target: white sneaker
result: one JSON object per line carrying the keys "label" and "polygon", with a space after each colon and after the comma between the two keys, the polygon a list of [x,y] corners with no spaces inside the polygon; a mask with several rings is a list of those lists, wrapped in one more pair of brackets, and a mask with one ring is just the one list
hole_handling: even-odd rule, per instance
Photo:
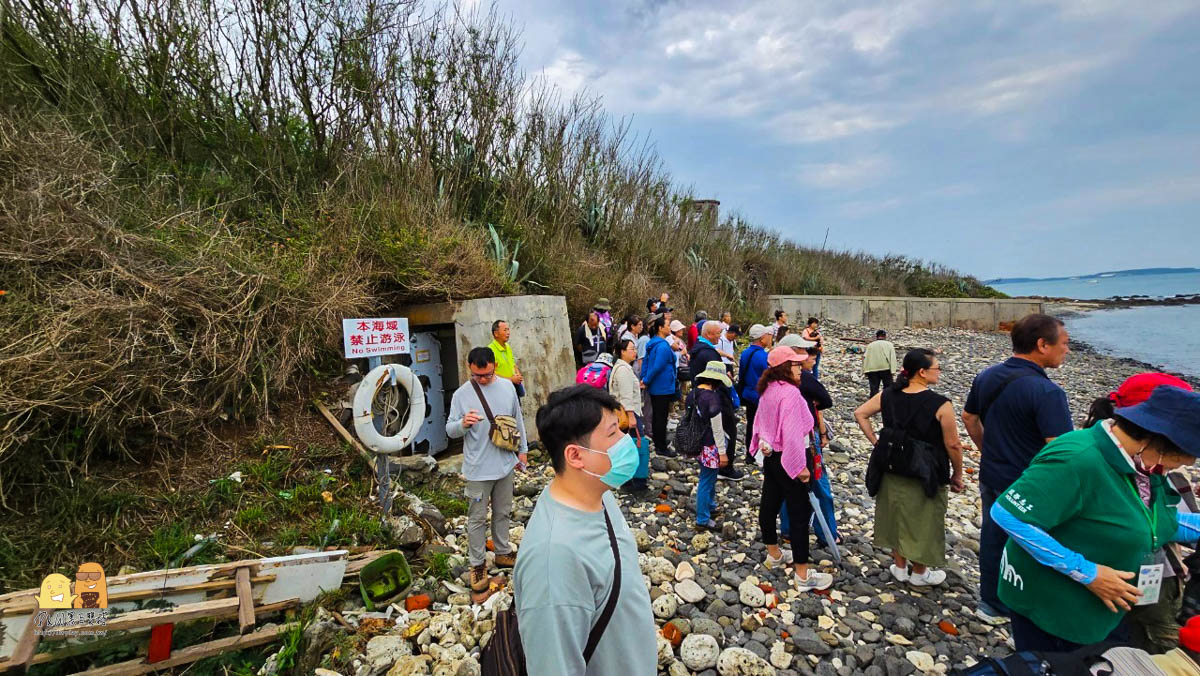
{"label": "white sneaker", "polygon": [[894,563],[890,565],[889,571],[896,580],[900,582],[905,582],[909,580],[910,576],[907,566],[903,568],[898,567]]}
{"label": "white sneaker", "polygon": [[939,585],[945,581],[946,577],[946,571],[927,568],[925,572],[920,574],[911,574],[908,579],[909,583],[915,586],[934,586]]}
{"label": "white sneaker", "polygon": [[780,566],[791,565],[794,561],[792,553],[790,550],[781,548],[781,555],[777,558],[773,557],[768,554],[764,562],[764,566],[769,569],[772,569]]}
{"label": "white sneaker", "polygon": [[824,590],[829,588],[832,584],[834,577],[830,574],[815,571],[810,569],[806,578],[803,578],[798,575],[793,576],[796,584],[799,591]]}

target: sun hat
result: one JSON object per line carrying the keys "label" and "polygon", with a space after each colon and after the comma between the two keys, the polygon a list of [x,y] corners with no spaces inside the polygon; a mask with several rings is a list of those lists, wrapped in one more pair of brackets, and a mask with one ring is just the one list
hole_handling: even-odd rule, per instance
{"label": "sun hat", "polygon": [[790,333],[778,342],[778,346],[785,347],[803,349],[816,346],[817,342],[803,339],[800,334],[794,333]]}
{"label": "sun hat", "polygon": [[748,331],[748,336],[752,341],[757,340],[768,332],[768,328],[761,324],[753,324]]}
{"label": "sun hat", "polygon": [[695,376],[698,379],[708,379],[715,380],[722,383],[728,387],[732,387],[732,382],[728,376],[725,364],[721,361],[711,361],[706,364],[705,369]]}
{"label": "sun hat", "polygon": [[1139,404],[1147,400],[1155,388],[1161,385],[1166,385],[1193,391],[1191,385],[1179,378],[1168,374],[1153,372],[1148,372],[1134,375],[1128,378],[1113,392],[1108,395],[1109,400],[1116,406],[1128,407]]}
{"label": "sun hat", "polygon": [[594,309],[597,309],[605,311],[611,311],[611,306],[610,301],[606,298],[601,297],[594,305]]}
{"label": "sun hat", "polygon": [[687,327],[679,320],[676,319],[671,321],[670,327],[670,331],[673,333],[682,330]]}
{"label": "sun hat", "polygon": [[1154,389],[1146,401],[1136,405],[1114,409],[1115,414],[1144,429],[1164,436],[1186,453],[1193,456],[1200,456],[1200,394],[1177,387],[1159,387]]}
{"label": "sun hat", "polygon": [[596,362],[611,367],[614,365],[614,358],[612,354],[606,352],[602,353],[597,357]]}
{"label": "sun hat", "polygon": [[808,358],[807,354],[798,353],[793,349],[786,346],[777,346],[768,352],[768,366],[772,368],[788,362],[805,362]]}

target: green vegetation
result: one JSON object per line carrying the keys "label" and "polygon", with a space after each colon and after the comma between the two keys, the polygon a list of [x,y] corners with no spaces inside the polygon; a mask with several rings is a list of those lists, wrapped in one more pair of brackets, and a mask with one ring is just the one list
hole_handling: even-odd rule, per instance
{"label": "green vegetation", "polygon": [[[9,0],[0,19],[0,279],[6,292],[0,299],[0,505],[18,510],[15,489],[54,475],[79,473],[94,455],[144,459],[156,448],[174,450],[214,423],[255,419],[294,395],[303,378],[331,372],[339,360],[340,318],[385,311],[399,304],[530,291],[563,294],[575,313],[605,295],[619,308],[642,309],[646,298],[667,288],[680,310],[730,308],[745,316],[765,313],[767,293],[994,294],[987,286],[944,269],[898,258],[804,248],[733,216],[720,219],[675,183],[649,145],[586,96],[565,100],[540,81],[527,79],[517,67],[520,36],[496,15],[403,2],[348,0],[92,2]],[[255,466],[249,481],[278,484],[278,467]],[[237,493],[211,492],[206,510],[223,508]],[[163,533],[155,545],[173,551],[179,538]]]}
{"label": "green vegetation", "polygon": [[[46,484],[37,488],[38,500],[27,507],[23,518],[0,520],[0,588],[11,590],[34,586],[49,572],[69,573],[83,560],[99,560],[111,576],[125,565],[139,571],[252,557],[287,555],[293,546],[319,547],[390,546],[393,541],[370,497],[372,493],[371,473],[357,453],[347,447],[335,448],[312,446],[303,449],[274,450],[263,456],[257,447],[233,457],[209,457],[201,465],[207,473],[242,472],[244,482],[189,475],[186,469],[167,464],[158,470],[179,475],[183,483],[161,486],[97,476],[77,480],[74,486]],[[197,543],[196,537],[213,535],[219,536],[181,563],[180,557]],[[451,492],[429,489],[427,494],[449,501]]]}

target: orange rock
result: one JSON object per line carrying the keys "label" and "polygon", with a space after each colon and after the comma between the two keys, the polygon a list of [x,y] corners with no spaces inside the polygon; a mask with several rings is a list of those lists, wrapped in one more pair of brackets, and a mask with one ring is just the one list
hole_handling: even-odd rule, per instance
{"label": "orange rock", "polygon": [[669,513],[673,511],[672,507],[668,505],[664,504],[659,504],[655,506],[655,511],[659,513]]}
{"label": "orange rock", "polygon": [[493,541],[490,538],[486,540],[486,550],[494,552],[495,550]]}
{"label": "orange rock", "polygon": [[405,608],[409,612],[428,608],[431,604],[431,599],[429,595],[425,594],[419,594],[407,598],[405,602]]}
{"label": "orange rock", "polygon": [[767,583],[761,583],[757,586],[765,593],[769,593],[773,592],[773,586]]}
{"label": "orange rock", "polygon": [[664,625],[661,632],[664,638],[668,640],[672,645],[677,647],[681,642],[683,637],[681,631],[674,625],[670,623]]}
{"label": "orange rock", "polygon": [[975,471],[974,468],[968,467],[964,469],[967,474],[974,474]]}
{"label": "orange rock", "polygon": [[786,631],[782,631],[781,634],[781,638],[785,640],[789,638],[789,633]]}
{"label": "orange rock", "polygon": [[951,622],[947,620],[943,620],[938,623],[939,629],[948,635],[953,636],[958,636],[959,632],[955,625]]}

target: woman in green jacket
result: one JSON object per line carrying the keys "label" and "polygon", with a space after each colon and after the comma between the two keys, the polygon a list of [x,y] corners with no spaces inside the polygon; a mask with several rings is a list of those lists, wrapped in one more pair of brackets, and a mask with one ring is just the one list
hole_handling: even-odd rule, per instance
{"label": "woman in green jacket", "polygon": [[1017,650],[1065,651],[1104,640],[1114,631],[1127,611],[1139,602],[1154,603],[1162,580],[1162,564],[1154,564],[1157,551],[1171,541],[1195,541],[1200,535],[1200,515],[1176,513],[1179,496],[1167,487],[1164,471],[1194,464],[1200,449],[1200,394],[1173,387],[1157,387],[1143,404],[1116,409],[1112,419],[1060,436],[1045,447],[1015,483],[994,503],[990,515],[1010,535],[1000,562],[999,597],[1012,611],[1012,631]]}

